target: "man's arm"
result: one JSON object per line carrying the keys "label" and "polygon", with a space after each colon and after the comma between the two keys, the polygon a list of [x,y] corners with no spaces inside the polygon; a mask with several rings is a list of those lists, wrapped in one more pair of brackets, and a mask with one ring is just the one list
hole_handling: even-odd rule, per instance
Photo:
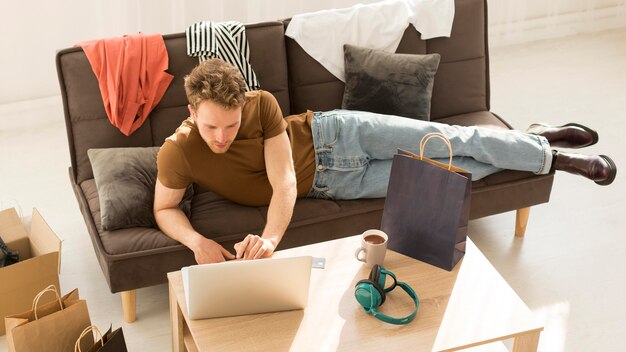
{"label": "man's arm", "polygon": [[264,141],[264,154],[267,173],[273,192],[268,211],[267,222],[261,237],[253,235],[249,235],[241,242],[235,245],[238,258],[251,259],[271,256],[281,239],[290,221],[297,196],[297,187],[290,143],[286,131]]}
{"label": "man's arm", "polygon": [[206,238],[194,230],[185,214],[178,206],[184,195],[186,189],[172,189],[165,186],[157,179],[155,188],[154,213],[155,218],[160,229],[168,236],[190,248],[194,253],[196,261],[200,264],[219,262],[224,261],[225,258],[234,260],[234,256],[221,246],[215,242]]}

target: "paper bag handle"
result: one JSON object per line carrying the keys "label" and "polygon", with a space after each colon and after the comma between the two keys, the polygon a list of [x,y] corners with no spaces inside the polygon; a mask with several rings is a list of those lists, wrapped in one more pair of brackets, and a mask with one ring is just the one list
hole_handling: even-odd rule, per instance
{"label": "paper bag handle", "polygon": [[54,285],[50,285],[38,293],[34,299],[32,305],[31,310],[33,310],[35,316],[35,320],[39,319],[38,318],[37,313],[37,308],[40,298],[47,292],[54,292],[55,294],[61,310],[63,310],[64,309],[58,292],[55,286]]}
{"label": "paper bag handle", "polygon": [[420,160],[423,160],[424,149],[426,145],[427,142],[432,138],[438,138],[444,141],[444,142],[448,147],[449,153],[449,157],[448,170],[451,170],[452,166],[452,149],[451,144],[447,137],[441,133],[437,132],[432,132],[434,133],[429,133],[424,136],[420,142]]}
{"label": "paper bag handle", "polygon": [[94,325],[90,325],[83,330],[78,338],[75,343],[74,348],[74,352],[82,352],[80,346],[80,342],[84,336],[85,336],[92,331],[95,331],[98,336],[100,337],[99,340],[101,343],[102,347],[104,347],[104,344],[103,337],[99,329]]}

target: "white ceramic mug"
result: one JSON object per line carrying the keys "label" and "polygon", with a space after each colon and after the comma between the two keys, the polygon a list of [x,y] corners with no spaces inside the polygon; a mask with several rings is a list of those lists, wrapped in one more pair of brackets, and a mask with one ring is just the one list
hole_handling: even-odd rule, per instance
{"label": "white ceramic mug", "polygon": [[382,266],[383,264],[387,248],[388,235],[384,232],[379,230],[366,230],[361,237],[361,246],[356,250],[355,255],[356,259],[365,263],[366,266],[371,267],[376,264]]}

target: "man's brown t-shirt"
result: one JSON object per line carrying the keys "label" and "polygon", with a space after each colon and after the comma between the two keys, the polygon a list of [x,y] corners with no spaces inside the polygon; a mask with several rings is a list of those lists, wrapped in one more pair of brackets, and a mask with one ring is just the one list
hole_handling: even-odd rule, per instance
{"label": "man's brown t-shirt", "polygon": [[308,112],[283,118],[279,105],[271,93],[264,91],[246,92],[246,102],[242,110],[241,126],[235,139],[226,153],[216,155],[201,137],[195,123],[191,117],[185,120],[172,136],[168,137],[159,152],[157,160],[159,181],[166,187],[174,189],[183,189],[193,182],[225,198],[240,204],[255,206],[268,205],[272,194],[272,188],[266,173],[264,153],[264,140],[274,137],[287,130],[291,144],[297,181],[298,197],[306,196],[312,186],[315,169],[315,164],[311,128],[312,112]]}

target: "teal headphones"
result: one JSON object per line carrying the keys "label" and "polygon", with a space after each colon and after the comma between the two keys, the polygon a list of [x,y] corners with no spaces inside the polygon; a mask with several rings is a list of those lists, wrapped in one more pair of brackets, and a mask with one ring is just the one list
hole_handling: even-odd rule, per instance
{"label": "teal headphones", "polygon": [[[373,315],[376,318],[384,322],[398,325],[407,324],[415,318],[419,304],[419,300],[413,289],[406,283],[397,281],[395,275],[391,272],[380,266],[374,265],[371,271],[368,279],[360,280],[355,287],[355,295],[356,299],[366,312]],[[394,289],[397,286],[401,287],[413,300],[415,304],[415,308],[412,313],[404,317],[396,318],[380,313],[375,309],[384,303],[386,294]],[[393,279],[393,284],[385,289],[385,283],[387,274]]]}

